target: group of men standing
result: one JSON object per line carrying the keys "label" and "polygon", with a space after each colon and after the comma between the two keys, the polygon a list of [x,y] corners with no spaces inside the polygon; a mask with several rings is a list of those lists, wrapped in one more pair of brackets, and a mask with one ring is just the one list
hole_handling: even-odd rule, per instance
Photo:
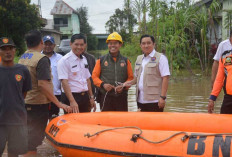
{"label": "group of men standing", "polygon": [[[0,156],[3,152],[6,144],[8,141],[8,156],[13,157],[23,154],[30,156],[36,153],[36,147],[41,144],[44,138],[44,131],[49,119],[59,115],[60,108],[64,109],[64,113],[72,113],[96,111],[96,107],[95,100],[100,104],[100,111],[128,111],[128,90],[132,85],[136,84],[136,99],[138,108],[142,111],[151,112],[163,112],[167,92],[170,73],[169,68],[168,61],[165,55],[155,50],[155,40],[153,36],[149,35],[143,35],[140,39],[140,46],[142,54],[137,57],[133,73],[132,66],[130,60],[119,52],[123,44],[123,41],[120,35],[116,32],[109,35],[106,41],[109,52],[95,61],[94,57],[86,52],[87,43],[86,38],[83,34],[74,34],[71,38],[70,45],[71,51],[64,56],[62,56],[54,51],[55,45],[55,41],[53,37],[48,35],[42,38],[41,33],[34,29],[26,34],[25,39],[28,50],[19,58],[19,64],[14,64],[14,56],[16,52],[16,46],[12,40],[6,37],[0,38],[0,109]],[[232,114],[232,92],[231,88],[232,66],[232,31],[230,38],[220,43],[214,61],[212,72],[213,89],[209,101],[208,108],[208,112],[212,114],[214,107],[214,103],[223,86],[225,94],[221,109],[221,113]]]}
{"label": "group of men standing", "polygon": [[170,73],[167,58],[162,54],[154,50],[155,44],[154,37],[149,35],[142,36],[140,40],[140,46],[143,54],[138,57],[135,66],[134,75],[130,60],[119,52],[123,44],[123,41],[120,35],[115,32],[109,35],[106,41],[109,51],[109,53],[101,57],[95,62],[95,58],[86,52],[87,43],[86,38],[83,34],[74,34],[71,38],[70,45],[71,51],[64,56],[62,56],[54,51],[55,45],[55,39],[51,36],[45,36],[42,38],[40,31],[34,30],[26,34],[25,39],[28,50],[19,58],[19,64],[14,64],[14,57],[16,50],[14,42],[9,38],[0,38],[0,55],[2,59],[0,67],[0,156],[3,152],[7,141],[8,141],[8,152],[9,156],[17,156],[20,154],[25,154],[24,156],[36,155],[36,147],[41,144],[44,138],[44,131],[48,121],[55,115],[59,115],[59,109],[63,108],[65,113],[71,113],[96,111],[95,96],[100,105],[100,111],[128,111],[128,90],[132,84],[137,84],[136,96],[139,108],[143,111],[157,111],[162,112],[165,105],[169,77]]}
{"label": "group of men standing", "polygon": [[[36,154],[36,147],[41,144],[44,138],[44,131],[49,119],[59,115],[60,108],[64,109],[65,113],[72,113],[96,111],[96,107],[95,100],[100,103],[100,111],[128,111],[128,90],[132,85],[136,84],[136,99],[138,108],[142,111],[153,112],[163,112],[167,92],[170,73],[169,68],[168,61],[165,55],[156,51],[154,37],[149,35],[143,35],[140,39],[140,47],[143,53],[138,56],[135,65],[133,74],[132,66],[130,60],[119,52],[123,44],[123,41],[120,35],[116,32],[109,35],[106,41],[110,53],[100,57],[96,62],[94,56],[86,52],[87,43],[86,38],[83,34],[74,34],[71,38],[70,45],[71,51],[64,56],[62,56],[54,51],[55,45],[55,41],[53,37],[48,35],[42,38],[41,33],[35,29],[26,34],[25,39],[28,50],[19,58],[19,64],[14,64],[14,56],[16,52],[16,46],[12,40],[6,37],[0,38],[0,109],[0,156],[3,152],[6,144],[8,141],[8,156],[13,157],[22,154],[29,156]],[[220,43],[214,59],[212,70],[212,80],[213,88],[209,99],[208,112],[212,114],[214,107],[214,103],[223,86],[225,94],[220,113],[228,114],[232,114],[232,92],[231,88],[232,66],[232,33],[231,31],[230,38]]]}

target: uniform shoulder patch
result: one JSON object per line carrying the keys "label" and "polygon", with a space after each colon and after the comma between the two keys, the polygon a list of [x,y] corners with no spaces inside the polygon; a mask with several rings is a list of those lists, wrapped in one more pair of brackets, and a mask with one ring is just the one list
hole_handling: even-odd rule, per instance
{"label": "uniform shoulder patch", "polygon": [[22,78],[23,77],[19,74],[16,74],[15,77],[16,81],[20,82]]}

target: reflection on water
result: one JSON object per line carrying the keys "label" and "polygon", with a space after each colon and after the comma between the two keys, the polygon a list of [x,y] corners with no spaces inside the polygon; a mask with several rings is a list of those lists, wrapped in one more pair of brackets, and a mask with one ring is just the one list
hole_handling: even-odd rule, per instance
{"label": "reflection on water", "polygon": [[[209,76],[207,79],[206,77],[200,78],[196,78],[192,77],[194,78],[179,78],[171,79],[169,83],[167,98],[166,106],[164,111],[167,112],[184,112],[207,113],[207,110],[208,100],[211,90],[211,82]],[[135,97],[135,87],[132,87],[129,91],[129,96],[128,100],[129,108],[130,111],[135,111],[137,110],[136,106]],[[223,97],[223,93],[222,91],[215,105],[215,113],[219,113],[220,112],[220,108]]]}

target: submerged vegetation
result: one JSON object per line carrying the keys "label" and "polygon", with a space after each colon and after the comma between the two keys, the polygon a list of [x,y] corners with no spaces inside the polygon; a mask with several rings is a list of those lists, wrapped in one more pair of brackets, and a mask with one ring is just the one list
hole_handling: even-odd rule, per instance
{"label": "submerged vegetation", "polygon": [[[139,37],[143,34],[150,34],[155,37],[156,45],[156,51],[164,53],[168,57],[171,71],[173,73],[177,72],[182,69],[187,69],[190,73],[194,73],[192,69],[201,69],[203,74],[207,74],[212,65],[212,58],[215,52],[211,51],[212,41],[215,41],[215,45],[218,45],[218,39],[215,26],[218,22],[214,15],[220,10],[222,9],[221,3],[217,0],[213,0],[209,7],[203,5],[199,7],[187,0],[178,1],[154,0],[124,0],[127,10],[127,14],[129,8],[136,17],[137,21],[138,30],[132,37],[128,31],[127,39],[124,39],[126,42],[121,50],[123,54],[129,57],[133,63],[137,55],[141,54],[141,51],[139,47]],[[117,30],[107,27],[110,33]],[[127,23],[132,20],[127,19]],[[228,20],[229,26],[231,21]]]}

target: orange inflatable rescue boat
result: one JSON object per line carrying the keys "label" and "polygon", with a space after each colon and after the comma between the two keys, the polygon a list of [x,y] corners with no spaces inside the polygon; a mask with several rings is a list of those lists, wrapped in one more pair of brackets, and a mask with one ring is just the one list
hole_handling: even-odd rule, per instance
{"label": "orange inflatable rescue boat", "polygon": [[193,113],[162,113],[130,112],[99,112],[95,113],[87,113],[69,114],[57,117],[50,122],[46,129],[46,137],[59,152],[65,157],[108,157],[125,156],[148,157],[159,156],[208,157],[228,157],[232,156],[231,142],[232,138],[232,115]]}

